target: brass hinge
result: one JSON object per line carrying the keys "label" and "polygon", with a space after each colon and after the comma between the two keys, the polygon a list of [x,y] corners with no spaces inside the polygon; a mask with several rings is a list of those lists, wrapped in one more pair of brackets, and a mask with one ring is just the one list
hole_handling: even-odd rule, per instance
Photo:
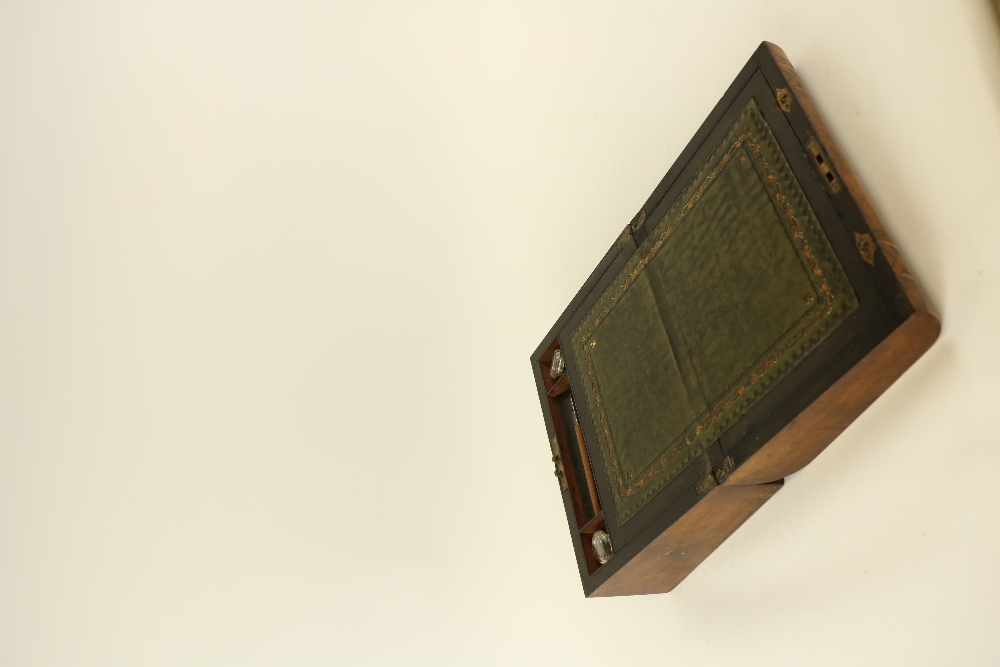
{"label": "brass hinge", "polygon": [[632,231],[636,231],[644,222],[646,217],[646,213],[644,209],[641,209],[640,211],[633,219],[630,223],[630,227]]}
{"label": "brass hinge", "polygon": [[568,484],[564,468],[559,451],[559,446],[556,437],[551,437],[550,445],[552,452],[552,460],[555,466],[554,473],[558,480],[561,491],[565,491],[568,490]]}
{"label": "brass hinge", "polygon": [[731,457],[726,456],[720,464],[701,480],[697,483],[695,488],[698,495],[700,496],[704,495],[714,487],[722,484],[729,475],[735,469],[735,464]]}

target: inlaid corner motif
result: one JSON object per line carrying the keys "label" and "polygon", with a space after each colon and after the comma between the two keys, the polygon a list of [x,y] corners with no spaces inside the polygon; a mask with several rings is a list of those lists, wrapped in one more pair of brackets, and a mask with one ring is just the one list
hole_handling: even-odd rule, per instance
{"label": "inlaid corner motif", "polygon": [[[625,522],[727,429],[761,400],[769,388],[782,378],[857,307],[857,299],[847,277],[755,102],[751,100],[730,130],[671,207],[654,226],[649,219],[650,234],[572,334],[573,357],[586,384],[584,390],[620,524]],[[800,263],[800,308],[794,311],[794,322],[763,349],[764,353],[733,371],[721,394],[706,390],[697,364],[691,365],[690,357],[697,355],[698,340],[684,340],[683,329],[670,323],[676,316],[668,299],[660,295],[654,303],[666,330],[662,337],[681,378],[680,396],[694,396],[690,401],[693,418],[676,438],[642,446],[660,451],[650,463],[622,455],[634,443],[618,441],[615,424],[607,413],[605,392],[611,371],[596,366],[594,355],[602,351],[602,326],[642,278],[644,291],[653,283],[666,290],[657,281],[663,273],[648,275],[651,265],[684,227],[725,170],[732,165],[755,169],[772,207],[776,233],[787,237],[791,261]],[[684,239],[700,239],[695,228],[685,230]],[[612,391],[621,386],[621,378],[613,378]],[[733,291],[752,288],[742,285],[733,285]],[[731,210],[742,202],[725,202]],[[636,372],[638,383],[642,372],[641,363]],[[637,360],[649,351],[636,351]],[[701,211],[699,220],[710,214]]]}

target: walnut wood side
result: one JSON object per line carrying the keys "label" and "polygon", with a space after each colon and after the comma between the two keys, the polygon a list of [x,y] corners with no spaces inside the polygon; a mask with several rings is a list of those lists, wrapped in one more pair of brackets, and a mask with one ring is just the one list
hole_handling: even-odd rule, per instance
{"label": "walnut wood side", "polygon": [[601,597],[666,593],[675,587],[760,507],[782,487],[783,480],[767,484],[715,487],[687,512],[592,593],[589,597]]}
{"label": "walnut wood side", "polygon": [[810,462],[829,444],[931,346],[940,331],[940,323],[934,316],[923,311],[914,314],[876,347],[727,478],[723,485],[761,484],[785,477],[801,469]]}

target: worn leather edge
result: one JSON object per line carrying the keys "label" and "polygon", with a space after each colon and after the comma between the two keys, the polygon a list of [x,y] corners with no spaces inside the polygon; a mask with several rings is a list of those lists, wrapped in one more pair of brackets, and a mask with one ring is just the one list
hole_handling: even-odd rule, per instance
{"label": "worn leather edge", "polygon": [[940,331],[940,321],[928,312],[916,312],[905,321],[789,423],[727,478],[724,485],[755,485],[786,477],[807,465],[866,409],[932,345]]}
{"label": "worn leather edge", "polygon": [[769,51],[791,88],[794,98],[799,104],[818,135],[819,140],[844,184],[857,204],[877,243],[882,251],[914,310],[918,312],[929,312],[929,302],[882,222],[866,190],[851,167],[843,152],[826,124],[783,50],[773,43],[765,42]]}
{"label": "worn leather edge", "polygon": [[750,486],[715,487],[687,512],[587,597],[606,597],[666,593],[673,589],[782,487],[783,480],[770,483]]}

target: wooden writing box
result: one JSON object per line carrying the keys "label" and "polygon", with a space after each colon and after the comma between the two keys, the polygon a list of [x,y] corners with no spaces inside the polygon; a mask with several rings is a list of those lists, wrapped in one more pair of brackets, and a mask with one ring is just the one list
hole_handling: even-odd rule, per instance
{"label": "wooden writing box", "polygon": [[594,597],[669,592],[781,487],[784,477],[806,466],[934,342],[941,327],[880,222],[870,200],[841,153],[782,50],[764,42],[531,357],[585,594]]}

